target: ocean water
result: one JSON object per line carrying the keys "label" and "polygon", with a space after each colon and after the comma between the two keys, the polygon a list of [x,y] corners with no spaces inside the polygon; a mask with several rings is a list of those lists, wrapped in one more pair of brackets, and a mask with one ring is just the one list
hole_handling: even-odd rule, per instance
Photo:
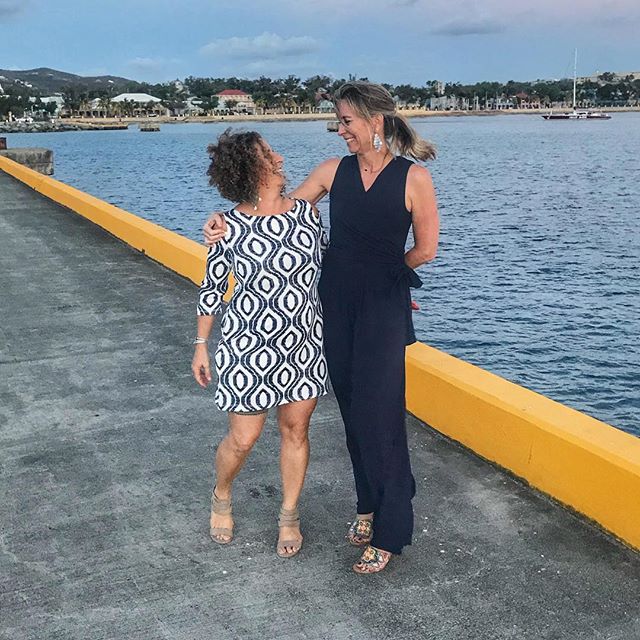
{"label": "ocean water", "polygon": [[[420,308],[414,315],[418,339],[631,433],[640,436],[640,113],[625,113],[606,122],[586,121],[546,122],[540,116],[446,117],[413,120],[414,127],[438,146],[439,158],[429,164],[438,194],[442,228],[437,260],[418,269],[425,285],[412,293]],[[132,126],[129,131],[8,134],[8,146],[43,146],[54,150],[56,178],[196,240],[201,240],[201,226],[209,212],[229,206],[206,182],[207,146],[225,128],[225,124],[163,124],[160,133],[142,133]],[[339,136],[326,131],[326,122],[250,123],[245,127],[259,130],[284,157],[291,185],[296,185],[322,159],[347,153]],[[328,202],[319,207],[327,221]]]}

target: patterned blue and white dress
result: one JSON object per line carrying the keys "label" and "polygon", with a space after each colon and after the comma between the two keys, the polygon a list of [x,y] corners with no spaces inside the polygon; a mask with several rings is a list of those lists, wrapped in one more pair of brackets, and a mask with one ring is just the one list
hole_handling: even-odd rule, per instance
{"label": "patterned blue and white dress", "polygon": [[229,229],[224,239],[209,249],[205,276],[199,291],[198,315],[218,315],[221,309],[229,275],[232,271],[236,282],[233,295],[221,321],[221,337],[214,358],[218,381],[215,397],[216,406],[223,411],[244,412],[260,411],[283,404],[317,397],[327,392],[327,367],[323,350],[321,307],[317,287],[323,250],[326,245],[326,237],[319,217],[308,202],[296,199],[294,207],[286,213],[268,216],[249,215],[232,208],[224,215]]}

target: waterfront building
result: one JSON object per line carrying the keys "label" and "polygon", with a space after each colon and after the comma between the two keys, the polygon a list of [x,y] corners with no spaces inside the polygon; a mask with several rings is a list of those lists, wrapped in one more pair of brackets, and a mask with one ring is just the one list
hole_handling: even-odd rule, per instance
{"label": "waterfront building", "polygon": [[[52,115],[56,117],[59,116],[64,108],[64,100],[61,94],[52,94],[54,95],[40,97],[40,101],[44,104],[48,104],[55,103],[56,107]],[[30,103],[35,103],[37,99],[34,97],[30,97],[29,100]]]}
{"label": "waterfront building", "polygon": [[184,115],[191,116],[196,116],[205,114],[205,109],[201,106],[204,102],[202,100],[196,97],[189,97],[186,101],[186,105],[184,111]]}
{"label": "waterfront building", "polygon": [[334,112],[335,107],[331,99],[331,94],[325,87],[321,87],[316,90],[314,97],[314,101],[315,105],[314,110],[317,113],[330,113]]}
{"label": "waterfront building", "polygon": [[485,99],[485,110],[504,110],[513,109],[517,108],[517,101],[516,97],[510,97],[503,95]]}
{"label": "waterfront building", "polygon": [[161,99],[146,93],[123,93],[109,100],[101,98],[92,101],[90,105],[91,109],[89,117],[104,117],[106,112],[115,112],[121,115],[137,117],[147,117],[153,115],[163,116],[170,115],[169,110],[163,105]]}
{"label": "waterfront building", "polygon": [[317,113],[330,113],[334,112],[335,108],[333,102],[327,99],[322,99],[316,103],[316,109],[315,109]]}
{"label": "waterfront building", "polygon": [[236,89],[226,89],[216,94],[218,101],[218,106],[214,112],[221,113],[233,111],[237,113],[255,114],[256,107],[252,96],[244,91]]}
{"label": "waterfront building", "polygon": [[523,109],[539,109],[541,106],[541,101],[539,96],[533,96],[528,94],[524,92],[520,92],[514,96],[518,108]]}
{"label": "waterfront building", "polygon": [[111,99],[111,102],[116,103],[121,103],[127,101],[133,102],[137,104],[160,103],[161,99],[150,95],[145,93],[123,93]]}
{"label": "waterfront building", "polygon": [[398,110],[416,110],[421,108],[422,106],[419,101],[415,101],[401,100],[398,96],[394,96],[393,99],[395,103]]}
{"label": "waterfront building", "polygon": [[432,111],[447,111],[470,110],[470,103],[468,98],[455,96],[441,96],[437,97],[431,97],[425,106]]}

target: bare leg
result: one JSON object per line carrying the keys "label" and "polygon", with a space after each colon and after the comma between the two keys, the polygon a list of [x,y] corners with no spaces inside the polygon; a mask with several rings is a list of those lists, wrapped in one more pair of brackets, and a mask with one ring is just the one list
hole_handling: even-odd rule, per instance
{"label": "bare leg", "polygon": [[[303,486],[309,458],[309,447],[308,432],[310,419],[317,403],[317,398],[296,402],[280,406],[278,412],[278,420],[281,437],[281,453],[280,457],[283,492],[283,508],[289,510],[296,508]],[[289,527],[281,527],[280,532],[280,540],[286,540],[295,539],[300,537],[299,525]],[[293,553],[293,548],[285,547],[286,553]]]}
{"label": "bare leg", "polygon": [[[233,481],[241,469],[247,457],[261,433],[268,413],[256,415],[243,415],[229,412],[229,431],[218,447],[215,463],[216,473],[216,479],[215,492],[217,497],[223,500],[230,499]],[[233,528],[233,520],[231,515],[225,516],[211,513],[210,527]]]}

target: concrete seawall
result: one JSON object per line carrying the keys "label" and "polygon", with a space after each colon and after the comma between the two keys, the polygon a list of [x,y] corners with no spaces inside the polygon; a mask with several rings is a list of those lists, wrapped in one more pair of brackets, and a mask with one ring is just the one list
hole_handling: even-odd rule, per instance
{"label": "concrete seawall", "polygon": [[15,149],[0,149],[0,156],[12,160],[17,163],[21,164],[41,174],[49,176],[53,175],[54,170],[53,163],[53,153],[51,150],[42,148],[32,148],[24,149],[19,148]]}
{"label": "concrete seawall", "polygon": [[[603,423],[423,344],[416,344],[407,351],[407,394],[408,410],[427,424],[526,481],[530,484],[593,521],[633,548],[640,548],[640,440]],[[199,283],[204,271],[205,247],[64,184],[36,173],[5,158],[0,158],[0,168],[52,200],[80,214],[145,254],[195,283]]]}

